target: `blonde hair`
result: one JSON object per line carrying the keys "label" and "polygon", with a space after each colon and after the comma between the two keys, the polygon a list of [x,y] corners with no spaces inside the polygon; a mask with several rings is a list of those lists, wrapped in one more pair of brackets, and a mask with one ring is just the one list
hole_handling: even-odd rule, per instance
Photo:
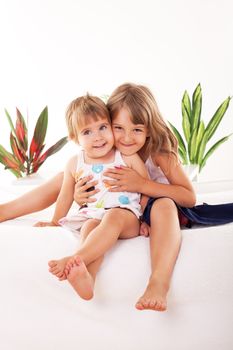
{"label": "blonde hair", "polygon": [[149,135],[141,152],[140,152],[144,160],[151,154],[166,153],[169,155],[174,155],[177,161],[178,160],[178,156],[177,152],[178,144],[176,137],[169,128],[161,115],[154,97],[150,90],[144,86],[131,83],[125,83],[117,88],[111,95],[108,100],[107,104],[112,120],[120,111],[123,108],[127,109],[130,114],[132,122],[135,124],[142,124],[146,126]]}
{"label": "blonde hair", "polygon": [[87,123],[89,123],[93,120],[96,121],[99,119],[107,119],[111,125],[111,120],[110,116],[109,111],[105,103],[99,98],[95,96],[92,96],[87,93],[85,96],[78,97],[69,104],[67,108],[65,118],[66,116],[66,123],[67,125],[69,138],[77,143],[78,143],[78,134],[81,127]]}

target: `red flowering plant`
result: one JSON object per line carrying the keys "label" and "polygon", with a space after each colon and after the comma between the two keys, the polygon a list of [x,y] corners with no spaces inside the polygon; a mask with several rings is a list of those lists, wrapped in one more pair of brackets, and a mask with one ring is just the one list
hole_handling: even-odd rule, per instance
{"label": "red flowering plant", "polygon": [[67,136],[62,138],[43,153],[42,152],[45,146],[44,142],[47,130],[48,120],[48,108],[46,106],[39,116],[34,130],[34,134],[29,147],[28,142],[28,129],[25,120],[20,111],[16,107],[16,123],[14,128],[12,120],[7,110],[5,112],[11,128],[10,137],[10,144],[12,153],[8,152],[0,143],[0,161],[5,167],[5,169],[9,169],[17,178],[35,173],[48,157],[57,152],[68,142]]}

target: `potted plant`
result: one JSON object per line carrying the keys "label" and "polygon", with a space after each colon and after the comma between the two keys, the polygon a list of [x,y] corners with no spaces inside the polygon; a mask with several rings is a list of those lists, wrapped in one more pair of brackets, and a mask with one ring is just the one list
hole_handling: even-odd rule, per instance
{"label": "potted plant", "polygon": [[16,108],[16,124],[14,126],[11,118],[7,110],[5,110],[6,116],[9,122],[11,130],[10,135],[10,144],[12,153],[9,152],[0,144],[0,162],[18,178],[36,173],[38,170],[48,157],[57,152],[68,142],[67,137],[62,138],[43,153],[42,152],[45,146],[44,142],[47,130],[48,120],[48,108],[46,106],[39,116],[35,127],[33,137],[29,147],[28,140],[28,130],[24,118],[18,108]]}
{"label": "potted plant", "polygon": [[[188,165],[189,169],[196,166],[197,173],[201,171],[206,164],[207,160],[219,146],[227,140],[232,134],[227,135],[220,139],[207,149],[207,145],[217,129],[227,110],[231,99],[231,97],[226,98],[217,109],[213,116],[207,124],[206,126],[201,117],[202,105],[202,93],[201,86],[199,83],[192,94],[192,103],[186,90],[182,99],[182,120],[183,138],[177,128],[171,123],[169,123],[178,140],[178,149],[179,155],[183,164]],[[193,174],[195,175],[195,170]]]}

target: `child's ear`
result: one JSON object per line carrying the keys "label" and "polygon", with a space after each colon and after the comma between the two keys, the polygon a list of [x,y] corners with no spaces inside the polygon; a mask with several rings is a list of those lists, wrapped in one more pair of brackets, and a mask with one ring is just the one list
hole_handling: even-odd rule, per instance
{"label": "child's ear", "polygon": [[74,136],[76,135],[70,134],[69,136],[69,140],[73,141],[75,143],[79,144],[78,138],[76,137]]}

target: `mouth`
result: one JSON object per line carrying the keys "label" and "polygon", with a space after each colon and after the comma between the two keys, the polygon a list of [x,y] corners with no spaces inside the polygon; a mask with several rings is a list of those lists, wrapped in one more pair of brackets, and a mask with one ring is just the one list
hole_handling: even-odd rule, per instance
{"label": "mouth", "polygon": [[100,145],[96,145],[92,147],[95,149],[99,149],[104,148],[107,143],[106,142]]}
{"label": "mouth", "polygon": [[134,144],[128,144],[120,143],[121,146],[124,147],[128,148],[134,146]]}

